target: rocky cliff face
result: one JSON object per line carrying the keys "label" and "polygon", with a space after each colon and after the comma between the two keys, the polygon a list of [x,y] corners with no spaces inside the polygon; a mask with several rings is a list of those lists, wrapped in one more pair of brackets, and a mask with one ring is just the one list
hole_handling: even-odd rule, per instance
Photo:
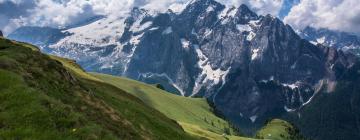
{"label": "rocky cliff face", "polygon": [[[55,42],[46,44],[43,48],[53,54],[68,57],[76,60],[87,70],[125,76],[150,83],[161,83],[166,89],[183,96],[200,97],[206,97],[214,106],[217,112],[225,116],[228,120],[241,127],[242,131],[250,133],[261,125],[269,118],[282,117],[296,113],[297,119],[301,119],[301,110],[310,104],[317,94],[333,92],[340,77],[357,62],[356,57],[338,50],[320,45],[315,45],[297,35],[289,25],[285,25],[282,21],[270,15],[262,16],[252,12],[245,4],[238,7],[227,7],[212,0],[196,0],[188,3],[178,14],[170,11],[163,13],[152,14],[147,10],[135,8],[128,17],[112,18],[106,17],[82,26],[60,31],[67,36]],[[26,34],[15,36],[9,35],[15,39]]]}
{"label": "rocky cliff face", "polygon": [[0,29],[0,35],[2,38],[3,34],[2,31]]}

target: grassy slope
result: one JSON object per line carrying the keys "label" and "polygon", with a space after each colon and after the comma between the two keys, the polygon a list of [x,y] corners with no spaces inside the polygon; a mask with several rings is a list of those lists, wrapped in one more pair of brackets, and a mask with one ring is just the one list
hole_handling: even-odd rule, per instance
{"label": "grassy slope", "polygon": [[278,140],[303,140],[302,136],[300,136],[298,130],[289,123],[285,121],[277,119],[275,119],[269,122],[260,130],[258,132],[256,135],[257,138],[265,139]]}
{"label": "grassy slope", "polygon": [[[145,105],[142,101],[120,89],[113,86],[90,77],[85,72],[79,71],[68,71],[60,62],[40,53],[37,48],[27,44],[15,42],[0,38],[0,139],[62,139],[135,139],[196,139],[183,131],[181,127],[175,122],[156,110]],[[74,63],[67,63],[68,66],[78,66]]]}
{"label": "grassy slope", "polygon": [[[201,98],[190,98],[178,96],[159,89],[154,86],[145,84],[137,81],[125,78],[102,74],[93,73],[93,75],[102,80],[110,83],[138,97],[142,100],[147,104],[162,112],[170,118],[178,121],[183,127],[186,131],[194,135],[198,135],[212,139],[226,139],[221,135],[224,133],[224,129],[229,127],[227,123],[222,119],[214,115],[211,111],[211,107],[207,103],[205,99]],[[247,139],[241,137],[231,136],[227,136],[228,138],[235,139]]]}

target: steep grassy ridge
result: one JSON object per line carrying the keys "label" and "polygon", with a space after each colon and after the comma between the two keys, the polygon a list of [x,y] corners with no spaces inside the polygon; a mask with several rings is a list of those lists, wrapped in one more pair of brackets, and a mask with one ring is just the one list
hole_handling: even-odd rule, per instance
{"label": "steep grassy ridge", "polygon": [[70,71],[64,68],[63,64],[46,55],[41,54],[36,47],[26,44],[11,41],[6,39],[0,38],[0,139],[105,139],[192,139],[196,138],[186,134],[177,123],[156,110],[146,106],[142,101],[120,89],[113,86],[88,77],[81,71]]}

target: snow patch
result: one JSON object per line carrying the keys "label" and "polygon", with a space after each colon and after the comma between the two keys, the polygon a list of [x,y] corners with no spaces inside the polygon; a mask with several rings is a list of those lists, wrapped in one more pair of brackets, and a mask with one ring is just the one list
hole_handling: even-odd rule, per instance
{"label": "snow patch", "polygon": [[292,66],[291,64],[291,69],[295,69],[297,65],[297,60]]}
{"label": "snow patch", "polygon": [[212,30],[210,29],[206,29],[204,34],[204,38],[205,37],[209,36],[212,32]]}
{"label": "snow patch", "polygon": [[172,27],[168,27],[162,32],[162,36],[163,35],[169,34],[173,32]]}
{"label": "snow patch", "polygon": [[310,41],[311,44],[315,45],[319,44],[318,43],[314,41]]}
{"label": "snow patch", "polygon": [[[136,49],[137,49],[139,42],[140,44],[141,39],[144,34],[143,32],[142,34],[135,36],[133,36],[130,40],[130,42],[133,46],[131,50],[131,51],[127,57],[128,58],[132,58]],[[124,72],[123,70],[124,74],[127,70],[129,65],[129,63],[131,59],[128,59],[126,62],[126,63],[124,67]]]}
{"label": "snow patch", "polygon": [[246,39],[249,41],[250,41],[257,35],[252,31],[247,35]]}
{"label": "snow patch", "polygon": [[237,12],[237,8],[234,7],[232,8],[227,12],[227,16],[230,17],[235,17],[235,16]]}
{"label": "snow patch", "polygon": [[251,60],[255,60],[258,56],[259,50],[257,47],[257,49],[253,49],[252,52]]}
{"label": "snow patch", "polygon": [[104,63],[100,68],[101,69],[111,69],[115,66],[111,63],[113,62],[108,61]]}
{"label": "snow patch", "polygon": [[[68,32],[72,34],[72,35],[66,37],[57,43],[61,46],[62,43],[73,43],[86,45],[99,46],[104,46],[116,43],[119,37],[123,34],[125,27],[124,23],[125,19],[126,18],[103,18],[87,25],[86,25],[79,27],[73,28],[63,31],[64,32]],[[53,47],[58,47],[57,45],[53,45]]]}
{"label": "snow patch", "polygon": [[220,80],[220,78],[228,71],[223,71],[219,68],[215,70],[213,69],[212,68],[209,62],[207,57],[203,54],[198,45],[197,47],[197,44],[195,48],[197,53],[200,60],[198,63],[198,64],[202,70],[203,74],[207,75],[206,76],[205,80],[210,80],[214,81],[215,84],[218,84]]}
{"label": "snow patch", "polygon": [[257,115],[253,115],[255,116],[252,116],[249,118],[253,124],[256,120],[257,118]]}
{"label": "snow patch", "polygon": [[233,7],[227,7],[221,12],[220,13],[218,16],[218,20],[219,19],[221,20],[221,24],[225,24],[229,22],[231,17],[235,17],[235,16],[237,12],[237,8]]}
{"label": "snow patch", "polygon": [[272,81],[274,81],[274,76],[270,76],[269,80]]}
{"label": "snow patch", "polygon": [[188,49],[190,45],[190,41],[189,41],[185,39],[181,39],[181,43],[183,48]]}
{"label": "snow patch", "polygon": [[260,20],[261,19],[257,20],[253,20],[249,21],[249,26],[254,27],[259,27],[260,25],[259,26]]}
{"label": "snow patch", "polygon": [[288,112],[292,112],[297,111],[295,109],[291,109],[286,106],[284,106],[284,110]]}
{"label": "snow patch", "polygon": [[198,36],[198,35],[195,30],[194,27],[191,32],[192,35]]}
{"label": "snow patch", "polygon": [[239,31],[241,32],[245,32],[245,31],[249,32],[253,30],[252,29],[249,25],[245,24],[246,25],[241,24],[237,24],[236,26]]}
{"label": "snow patch", "polygon": [[229,9],[227,6],[226,8],[221,11],[219,15],[218,13],[218,19],[221,19],[226,17]]}
{"label": "snow patch", "polygon": [[324,42],[325,44],[325,36],[317,39],[317,43],[323,44]]}
{"label": "snow patch", "polygon": [[[137,22],[137,26],[135,23],[135,27],[134,25],[130,30],[134,32],[139,32],[144,30],[148,28],[152,25],[152,22],[150,21],[147,22],[142,24],[138,23]],[[140,22],[139,20],[138,22]]]}
{"label": "snow patch", "polygon": [[288,87],[292,89],[293,90],[299,87],[297,85],[296,83],[290,84],[283,84],[285,83],[281,84],[286,87]]}
{"label": "snow patch", "polygon": [[199,59],[198,64],[198,65],[202,72],[201,73],[198,77],[195,82],[195,87],[194,85],[192,96],[199,92],[200,88],[201,90],[202,85],[208,82],[211,82],[212,85],[216,85],[219,84],[220,81],[223,81],[222,85],[223,83],[224,85],[225,78],[228,73],[229,72],[231,67],[230,67],[226,70],[225,71],[220,69],[221,68],[215,69],[213,69],[207,57],[206,56],[201,50],[198,45],[194,45],[194,47]]}
{"label": "snow patch", "polygon": [[157,30],[160,28],[158,27],[154,27],[148,30],[152,31]]}
{"label": "snow patch", "polygon": [[206,9],[207,14],[208,13],[214,11],[214,7],[212,5],[210,6]]}

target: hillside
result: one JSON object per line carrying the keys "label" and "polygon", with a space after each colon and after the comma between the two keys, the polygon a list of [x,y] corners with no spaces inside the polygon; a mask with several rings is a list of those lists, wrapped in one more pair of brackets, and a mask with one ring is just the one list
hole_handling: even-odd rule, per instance
{"label": "hillside", "polygon": [[[197,139],[184,132],[182,128],[174,121],[168,118],[156,110],[149,107],[135,97],[118,88],[102,82],[86,77],[79,72],[67,70],[59,61],[55,60],[48,56],[40,53],[36,47],[27,44],[11,41],[0,37],[0,139],[93,139]],[[75,63],[70,65],[77,66]]]}
{"label": "hillside", "polygon": [[285,121],[277,119],[276,119],[269,121],[262,129],[257,132],[256,137],[257,138],[263,139],[280,140],[304,140],[304,138],[300,135],[299,134],[299,130],[289,123]]}
{"label": "hillside", "polygon": [[110,75],[93,73],[94,76],[102,80],[112,84],[117,87],[126,91],[139,98],[147,104],[152,107],[160,111],[172,119],[177,120],[180,125],[182,125],[185,130],[186,131],[192,134],[199,135],[214,139],[221,138],[221,135],[227,133],[234,133],[233,131],[227,122],[213,114],[211,108],[208,104],[204,98],[191,98],[179,96],[169,93],[163,90],[159,89],[154,86],[145,84],[137,81],[121,77],[112,76]]}

